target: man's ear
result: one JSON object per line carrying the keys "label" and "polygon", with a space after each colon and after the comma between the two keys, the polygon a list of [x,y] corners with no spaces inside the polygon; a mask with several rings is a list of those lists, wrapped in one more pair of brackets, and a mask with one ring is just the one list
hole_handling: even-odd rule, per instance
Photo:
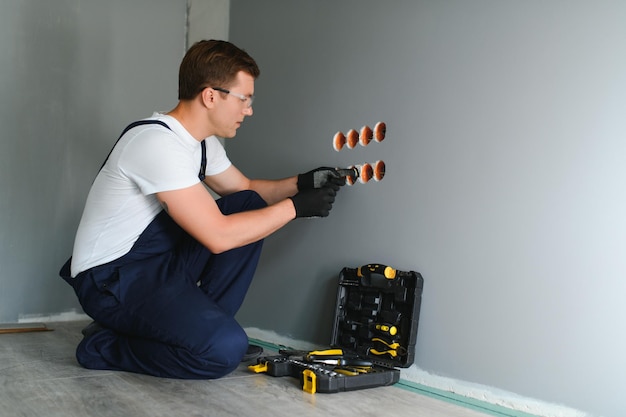
{"label": "man's ear", "polygon": [[211,88],[204,88],[199,95],[203,105],[208,108],[212,108],[214,106],[215,102],[215,97],[216,91]]}

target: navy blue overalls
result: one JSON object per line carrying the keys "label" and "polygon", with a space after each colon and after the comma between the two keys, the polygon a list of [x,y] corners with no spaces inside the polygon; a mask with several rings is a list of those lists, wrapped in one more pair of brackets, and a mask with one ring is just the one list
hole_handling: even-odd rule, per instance
{"label": "navy blue overalls", "polygon": [[[263,240],[218,254],[213,254],[177,225],[166,212],[162,211],[141,234],[129,253],[114,261],[89,269],[72,278],[70,272],[71,257],[60,271],[60,275],[73,287],[86,314],[105,328],[83,339],[77,348],[76,356],[79,363],[89,369],[121,370],[171,378],[200,379],[218,378],[231,372],[238,366],[248,346],[247,336],[234,317],[244,299],[257,266]],[[265,201],[254,191],[243,191],[218,199],[217,203],[222,213],[229,214],[266,207]],[[205,174],[201,168],[200,179]]]}

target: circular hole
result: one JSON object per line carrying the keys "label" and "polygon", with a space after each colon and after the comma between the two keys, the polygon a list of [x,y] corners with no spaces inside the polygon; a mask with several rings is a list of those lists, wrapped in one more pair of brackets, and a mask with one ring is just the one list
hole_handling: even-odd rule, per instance
{"label": "circular hole", "polygon": [[346,143],[346,139],[345,135],[341,132],[337,132],[334,137],[333,140],[333,146],[336,151],[340,151]]}
{"label": "circular hole", "polygon": [[359,141],[362,146],[366,146],[370,143],[373,138],[373,133],[372,129],[368,126],[363,126],[360,131],[359,140]]}
{"label": "circular hole", "polygon": [[347,136],[347,140],[346,144],[349,149],[353,149],[357,144],[359,141],[359,135],[357,131],[353,129],[352,129],[348,131]]}
{"label": "circular hole", "polygon": [[375,125],[374,130],[374,139],[378,142],[380,142],[385,139],[386,131],[386,124],[383,122],[379,122]]}
{"label": "circular hole", "polygon": [[363,164],[361,168],[360,173],[359,181],[364,184],[368,182],[373,176],[373,170],[372,166],[368,163],[364,164]]}
{"label": "circular hole", "polygon": [[375,181],[381,181],[385,174],[385,169],[386,167],[384,161],[379,160],[375,163],[374,168],[374,177]]}

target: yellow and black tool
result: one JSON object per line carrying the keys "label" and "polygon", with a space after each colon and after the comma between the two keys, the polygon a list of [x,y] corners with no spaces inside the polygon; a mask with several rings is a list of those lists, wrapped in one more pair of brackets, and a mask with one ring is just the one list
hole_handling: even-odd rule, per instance
{"label": "yellow and black tool", "polygon": [[395,279],[397,273],[396,269],[385,265],[379,264],[369,264],[362,266],[357,269],[357,277],[363,277],[371,275],[372,273],[381,275],[388,279]]}
{"label": "yellow and black tool", "polygon": [[312,358],[333,356],[340,357],[344,355],[343,349],[336,349],[318,350],[312,351],[306,350],[284,349],[280,349],[279,354],[290,357],[295,356],[301,357],[304,359],[310,360]]}
{"label": "yellow and black tool", "polygon": [[341,177],[350,177],[354,182],[359,176],[359,170],[355,167],[351,167],[353,168],[345,169],[336,169],[335,172]]}
{"label": "yellow and black tool", "polygon": [[373,365],[371,361],[365,359],[355,358],[329,358],[325,359],[317,359],[311,360],[312,363],[330,365],[345,367],[346,366],[356,366],[360,367],[371,366]]}
{"label": "yellow and black tool", "polygon": [[304,359],[307,361],[342,359],[346,355],[342,349],[329,349],[327,350],[311,351],[304,355]]}
{"label": "yellow and black tool", "polygon": [[351,376],[356,376],[362,374],[368,373],[372,371],[372,367],[370,366],[340,366],[342,367],[337,367],[333,369],[336,372],[344,375]]}
{"label": "yellow and black tool", "polygon": [[406,350],[397,342],[390,343],[380,338],[373,338],[372,341],[376,344],[378,344],[381,349],[370,348],[368,353],[375,355],[389,355],[394,358],[400,355],[406,354]]}
{"label": "yellow and black tool", "polygon": [[386,335],[395,336],[398,332],[398,328],[395,326],[391,324],[382,323],[378,323],[375,325],[375,329],[380,332]]}
{"label": "yellow and black tool", "polygon": [[[329,345],[318,349],[296,350],[280,345],[277,355],[258,357],[257,365],[249,367],[253,371],[276,377],[288,376],[298,378],[302,388],[306,393],[333,393],[393,385],[400,380],[400,368],[409,366],[413,363],[423,281],[421,275],[413,271],[403,271],[378,263],[362,263],[360,267],[345,267],[340,271],[332,332]],[[362,170],[359,166],[356,170],[340,170],[332,176],[334,181],[341,182],[337,177],[345,176],[346,182]]]}

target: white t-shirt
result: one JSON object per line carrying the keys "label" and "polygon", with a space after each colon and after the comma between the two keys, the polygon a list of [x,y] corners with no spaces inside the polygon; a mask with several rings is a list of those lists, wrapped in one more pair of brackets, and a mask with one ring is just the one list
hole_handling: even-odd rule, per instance
{"label": "white t-shirt", "polygon": [[[198,183],[202,154],[201,143],[190,135],[175,118],[155,112],[149,119],[160,120],[166,123],[171,130],[157,124],[142,125],[131,129],[119,140],[106,163],[97,176],[90,190],[76,236],[73,252],[71,271],[73,277],[92,267],[112,261],[128,253],[140,235],[162,209],[154,193],[186,188]],[[207,161],[206,176],[222,173],[231,165],[223,147],[216,137],[212,136],[205,139]]]}

